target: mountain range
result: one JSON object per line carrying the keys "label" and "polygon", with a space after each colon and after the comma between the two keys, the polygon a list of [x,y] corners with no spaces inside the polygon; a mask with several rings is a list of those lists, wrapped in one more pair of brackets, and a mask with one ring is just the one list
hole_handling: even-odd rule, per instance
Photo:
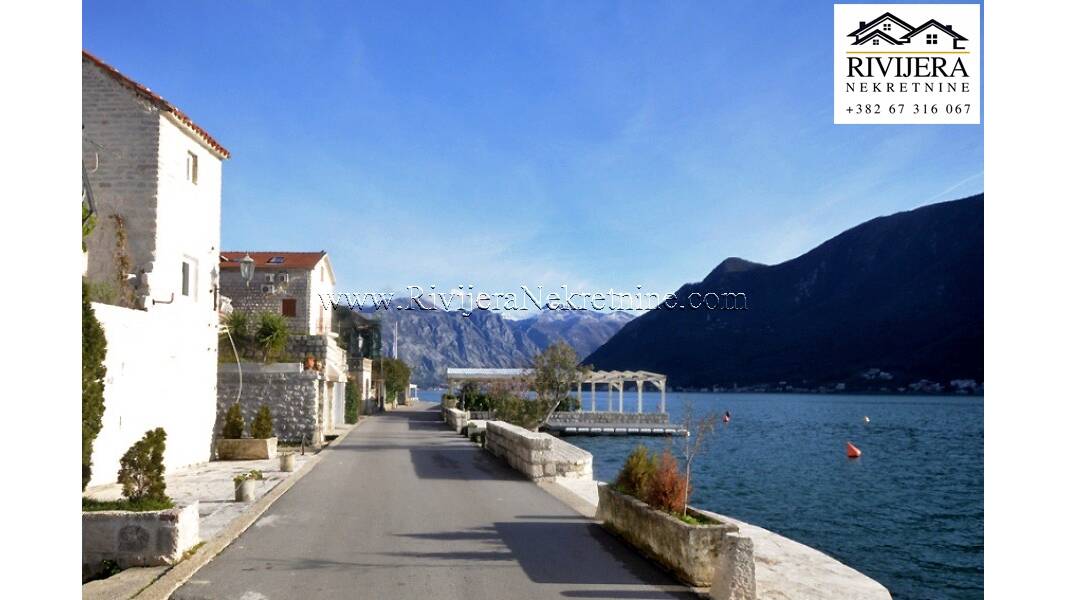
{"label": "mountain range", "polygon": [[983,194],[874,219],[842,233],[798,257],[776,265],[766,265],[731,257],[714,268],[702,281],[681,286],[675,295],[684,302],[692,293],[744,293],[746,310],[668,309],[661,306],[631,321],[585,360],[600,369],[643,369],[667,374],[671,387],[716,389],[905,392],[976,391],[983,381]]}
{"label": "mountain range", "polygon": [[497,311],[473,310],[466,314],[456,311],[434,310],[385,310],[368,315],[381,321],[383,353],[390,356],[395,332],[399,333],[398,356],[412,368],[412,382],[424,387],[439,385],[445,383],[445,370],[449,367],[513,368],[529,365],[533,356],[555,341],[562,340],[570,344],[582,358],[606,341],[634,316],[623,312],[601,313],[590,311],[562,310],[545,310],[522,320],[504,319]]}

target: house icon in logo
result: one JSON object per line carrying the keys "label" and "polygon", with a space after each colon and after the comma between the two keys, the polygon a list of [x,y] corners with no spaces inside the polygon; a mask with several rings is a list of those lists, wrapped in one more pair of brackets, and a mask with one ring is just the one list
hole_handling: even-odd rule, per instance
{"label": "house icon in logo", "polygon": [[927,21],[918,27],[914,27],[891,13],[886,12],[871,22],[860,22],[859,28],[847,35],[856,39],[851,45],[868,46],[898,46],[905,45],[916,50],[936,51],[941,50],[963,50],[961,43],[968,40],[954,31],[951,25],[945,25],[933,19]]}

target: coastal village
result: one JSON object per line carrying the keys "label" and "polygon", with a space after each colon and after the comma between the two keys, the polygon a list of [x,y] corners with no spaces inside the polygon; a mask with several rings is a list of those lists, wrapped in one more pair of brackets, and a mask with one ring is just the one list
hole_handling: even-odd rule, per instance
{"label": "coastal village", "polygon": [[[450,390],[438,406],[419,401],[405,364],[381,351],[381,330],[371,318],[335,310],[321,299],[336,292],[335,260],[326,249],[281,249],[270,239],[231,249],[221,235],[223,171],[232,150],[151,88],[83,51],[83,598],[536,597],[889,598],[888,590],[867,576],[818,551],[759,527],[687,504],[688,483],[662,508],[641,492],[667,458],[640,465],[640,457],[610,486],[594,480],[592,454],[548,432],[676,436],[697,445],[709,423],[670,423],[665,375],[648,371],[584,371],[565,348],[552,346],[528,369],[449,369]],[[539,402],[557,396],[543,421],[487,400],[486,391],[568,368],[567,376],[537,390]],[[311,531],[330,558],[310,559],[284,526]],[[456,595],[437,596],[439,582],[464,581]],[[626,388],[636,391],[636,404],[625,405]]]}

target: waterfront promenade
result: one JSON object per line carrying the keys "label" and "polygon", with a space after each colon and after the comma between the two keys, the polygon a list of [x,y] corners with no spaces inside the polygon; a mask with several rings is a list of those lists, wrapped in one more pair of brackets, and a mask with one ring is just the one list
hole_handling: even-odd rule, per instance
{"label": "waterfront promenade", "polygon": [[696,598],[685,587],[574,510],[441,424],[438,411],[425,404],[372,417],[327,453],[319,465],[275,503],[253,526],[172,595],[177,599],[380,598],[462,600],[547,598],[638,599]]}

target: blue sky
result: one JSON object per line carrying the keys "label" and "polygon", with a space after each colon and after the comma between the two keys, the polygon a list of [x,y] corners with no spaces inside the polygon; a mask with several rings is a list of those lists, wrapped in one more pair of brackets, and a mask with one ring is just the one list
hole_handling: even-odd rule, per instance
{"label": "blue sky", "polygon": [[832,2],[683,3],[679,2],[183,2],[179,8],[167,4],[84,1],[84,47],[182,108],[234,154],[223,168],[223,248],[330,251],[342,291],[402,289],[411,284],[452,288],[465,283],[487,291],[517,290],[520,285],[596,290],[636,288],[668,291],[703,277],[728,255],[769,263],[784,261],[869,218],[983,191],[983,126],[833,126],[832,121]]}

